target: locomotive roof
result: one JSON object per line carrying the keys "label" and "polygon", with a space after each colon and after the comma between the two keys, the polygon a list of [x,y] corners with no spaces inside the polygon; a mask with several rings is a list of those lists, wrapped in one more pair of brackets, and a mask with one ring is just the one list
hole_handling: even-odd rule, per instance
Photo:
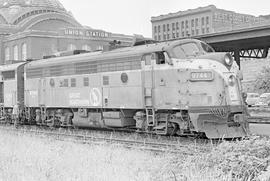
{"label": "locomotive roof", "polygon": [[1,65],[0,68],[0,72],[7,71],[15,70],[20,66],[26,63],[27,62],[18,62],[20,63],[9,64]]}
{"label": "locomotive roof", "polygon": [[26,67],[42,67],[48,65],[59,65],[65,63],[74,63],[80,61],[93,61],[106,60],[110,60],[114,58],[126,57],[135,56],[142,56],[143,54],[161,51],[165,51],[168,49],[177,45],[186,43],[191,42],[201,42],[200,40],[192,39],[181,39],[183,40],[179,40],[164,42],[157,43],[138,46],[129,47],[116,49],[111,51],[103,52],[95,52],[87,53],[76,55],[60,57],[57,57],[48,59],[44,59],[33,61],[27,64]]}

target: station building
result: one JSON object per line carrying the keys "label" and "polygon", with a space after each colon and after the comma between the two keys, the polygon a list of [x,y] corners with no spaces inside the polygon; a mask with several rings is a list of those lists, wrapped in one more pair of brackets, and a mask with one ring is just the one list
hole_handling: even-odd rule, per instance
{"label": "station building", "polygon": [[109,46],[109,43],[115,40],[120,41],[122,46],[130,46],[133,40],[133,36],[118,34],[81,25],[73,16],[70,12],[68,12],[58,0],[0,0],[0,65],[12,61],[20,61],[30,59],[39,59],[47,55],[51,55],[59,52],[78,49],[92,51],[101,50]]}
{"label": "station building", "polygon": [[159,41],[164,41],[174,39],[190,37],[195,37],[201,35],[220,32],[233,30],[234,29],[244,28],[259,25],[257,24],[269,23],[269,16],[261,16],[257,17],[250,15],[246,14],[242,14],[231,11],[216,8],[213,4],[205,7],[201,7],[184,11],[180,11],[175,13],[171,13],[154,17],[151,18],[152,26],[152,38]]}

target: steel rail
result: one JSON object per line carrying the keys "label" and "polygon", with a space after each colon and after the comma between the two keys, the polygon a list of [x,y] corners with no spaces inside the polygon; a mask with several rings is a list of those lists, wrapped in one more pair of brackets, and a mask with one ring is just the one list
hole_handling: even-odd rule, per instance
{"label": "steel rail", "polygon": [[261,124],[270,124],[270,116],[252,116],[248,118],[248,122],[250,123]]}
{"label": "steel rail", "polygon": [[0,128],[1,130],[10,131],[18,133],[30,133],[36,135],[44,135],[52,137],[62,141],[72,141],[77,143],[88,144],[95,144],[99,145],[106,144],[115,144],[120,145],[126,148],[144,150],[159,153],[170,153],[177,154],[192,155],[204,152],[208,152],[212,148],[209,146],[199,146],[192,143],[191,145],[178,143],[162,143],[145,141],[131,140],[129,139],[113,138],[111,133],[110,137],[106,137],[96,136],[78,133],[77,134],[75,130],[62,132],[58,130],[54,129],[39,129],[35,127],[35,129],[28,129],[31,127],[20,127],[16,128],[13,126],[6,126],[1,125]]}

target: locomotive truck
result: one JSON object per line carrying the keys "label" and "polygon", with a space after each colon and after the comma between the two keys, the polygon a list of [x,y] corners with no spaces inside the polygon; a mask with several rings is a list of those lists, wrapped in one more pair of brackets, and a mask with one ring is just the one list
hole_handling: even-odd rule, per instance
{"label": "locomotive truck", "polygon": [[81,128],[101,128],[126,129],[163,135],[204,135],[209,138],[230,138],[247,136],[249,131],[244,101],[241,95],[241,89],[239,68],[229,53],[217,53],[207,44],[201,41],[193,39],[180,40],[127,47],[104,52],[93,52],[76,55],[51,58],[0,66],[1,77],[0,89],[1,111],[1,121],[12,122],[12,109],[15,104],[20,103],[20,120],[22,124],[35,124],[55,127],[64,126],[71,126]]}

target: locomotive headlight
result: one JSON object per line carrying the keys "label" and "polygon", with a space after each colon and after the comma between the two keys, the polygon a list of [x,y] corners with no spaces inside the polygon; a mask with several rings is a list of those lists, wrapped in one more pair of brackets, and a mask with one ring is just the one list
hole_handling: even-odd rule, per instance
{"label": "locomotive headlight", "polygon": [[230,75],[228,81],[228,82],[230,86],[234,86],[236,82],[236,77],[234,75]]}
{"label": "locomotive headlight", "polygon": [[233,59],[232,55],[228,53],[224,56],[224,61],[227,66],[232,66],[234,60]]}

